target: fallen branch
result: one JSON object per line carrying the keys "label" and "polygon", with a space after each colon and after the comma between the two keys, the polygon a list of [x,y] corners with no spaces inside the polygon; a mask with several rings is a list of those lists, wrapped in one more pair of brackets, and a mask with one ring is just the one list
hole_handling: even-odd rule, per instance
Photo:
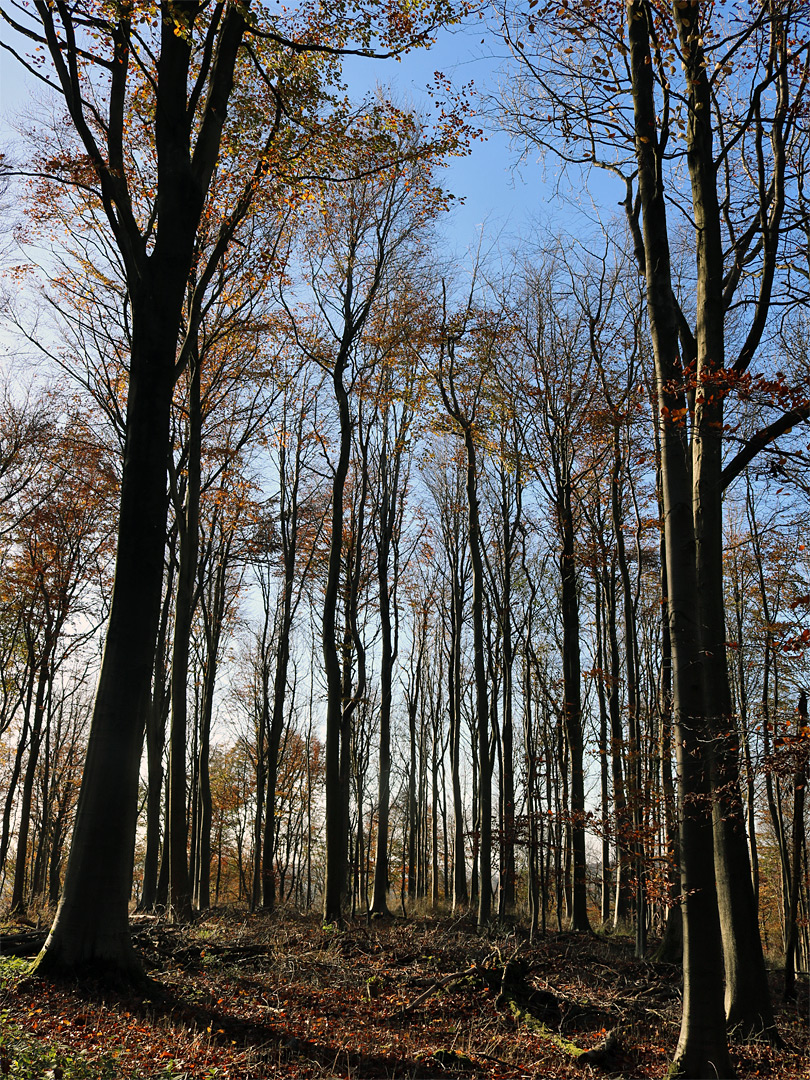
{"label": "fallen branch", "polygon": [[48,930],[36,931],[38,930],[0,934],[0,955],[21,957],[36,956],[44,945],[48,934]]}
{"label": "fallen branch", "polygon": [[446,975],[434,983],[418,997],[412,1002],[404,1006],[392,1015],[392,1019],[397,1019],[406,1015],[414,1010],[426,999],[439,989],[452,983],[473,975],[480,977],[481,973],[478,968],[472,967]]}

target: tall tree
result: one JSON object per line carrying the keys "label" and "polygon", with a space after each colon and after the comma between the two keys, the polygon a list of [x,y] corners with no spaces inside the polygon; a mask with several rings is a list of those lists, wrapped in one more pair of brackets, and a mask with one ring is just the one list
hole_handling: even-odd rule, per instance
{"label": "tall tree", "polygon": [[490,716],[484,631],[485,587],[483,544],[480,509],[480,446],[483,428],[482,418],[487,406],[487,392],[492,389],[494,335],[484,312],[472,312],[472,292],[470,302],[458,314],[451,314],[444,303],[435,375],[442,401],[452,429],[460,438],[464,448],[466,497],[468,520],[467,538],[472,572],[471,610],[473,629],[474,685],[474,728],[477,745],[472,765],[478,767],[478,804],[477,813],[479,892],[477,919],[479,927],[485,926],[491,919],[492,769],[490,754]]}
{"label": "tall tree", "polygon": [[[808,415],[810,407],[789,410],[760,431],[724,466],[724,418],[730,393],[746,383],[768,323],[786,229],[790,229],[790,159],[799,157],[806,130],[797,121],[806,100],[810,27],[803,4],[757,4],[738,13],[688,0],[667,9],[643,0],[628,0],[625,19],[607,18],[601,4],[546,8],[536,23],[509,11],[503,24],[518,61],[522,98],[509,101],[507,123],[524,138],[552,148],[570,163],[605,166],[624,182],[627,220],[639,269],[644,278],[656,376],[656,402],[661,430],[662,488],[676,742],[681,788],[681,860],[684,921],[685,1009],[673,1073],[691,1077],[731,1072],[723,1015],[724,983],[726,1019],[736,1030],[775,1035],[750,876],[738,787],[736,738],[729,692],[722,591],[722,497],[724,488],[765,444]],[[694,224],[689,289],[677,297],[671,250],[673,200]],[[689,185],[680,184],[679,163],[685,164]],[[731,311],[745,316],[745,327],[732,323]],[[678,65],[684,72],[684,86],[676,88]]]}
{"label": "tall tree", "polygon": [[[372,312],[384,299],[395,275],[421,256],[429,222],[446,203],[444,193],[432,185],[430,160],[441,147],[424,139],[418,123],[412,115],[379,102],[356,121],[352,155],[348,155],[346,184],[323,191],[318,217],[312,222],[305,257],[309,264],[309,283],[316,297],[317,310],[309,328],[298,323],[297,337],[304,354],[328,373],[333,387],[338,423],[337,450],[333,470],[329,550],[322,623],[322,643],[327,687],[326,760],[326,819],[327,841],[324,917],[328,921],[339,920],[346,887],[348,823],[344,800],[348,793],[341,781],[341,761],[348,761],[350,719],[366,688],[362,661],[358,666],[358,684],[348,696],[340,659],[338,620],[341,586],[348,585],[344,567],[344,501],[357,413],[351,396],[379,359],[378,351],[363,348],[364,336],[373,331]],[[352,582],[344,596],[345,645],[356,648],[359,662],[363,658],[351,608]]]}
{"label": "tall tree", "polygon": [[390,322],[394,330],[391,356],[382,363],[374,394],[377,433],[376,478],[372,496],[373,502],[371,527],[375,538],[381,638],[380,685],[380,718],[377,834],[371,911],[378,914],[386,914],[389,879],[389,829],[391,750],[390,745],[394,666],[398,655],[399,627],[398,596],[401,534],[408,478],[408,457],[417,386],[416,369],[401,371],[418,351],[418,338],[405,328],[415,315],[414,304],[408,302],[408,288],[395,295]]}
{"label": "tall tree", "polygon": [[580,313],[568,311],[562,297],[554,304],[548,298],[557,294],[560,287],[552,273],[531,271],[525,283],[524,294],[516,305],[516,371],[523,384],[523,405],[530,422],[523,422],[527,454],[532,469],[550,504],[555,526],[560,584],[560,609],[565,731],[570,756],[572,864],[573,875],[570,920],[572,929],[589,930],[586,885],[584,729],[582,710],[579,578],[577,546],[578,505],[596,462],[582,455],[582,446],[594,407],[595,388],[588,351],[587,323]]}
{"label": "tall tree", "polygon": [[[395,50],[417,42],[446,10],[405,14],[397,7],[305,12],[289,38],[283,24],[253,16],[248,0],[215,4],[162,2],[156,7],[135,2],[111,5],[50,3],[38,0],[32,6],[3,2],[0,17],[45,52],[50,69],[19,56],[31,73],[61,93],[78,140],[78,150],[43,163],[55,180],[93,189],[123,265],[131,323],[131,348],[115,584],[76,823],[63,894],[52,930],[36,965],[40,973],[74,970],[87,964],[129,973],[137,970],[128,930],[140,750],[160,609],[167,507],[166,476],[172,391],[188,355],[180,343],[183,330],[192,341],[202,300],[236,227],[248,212],[259,183],[281,167],[273,151],[279,132],[296,113],[317,110],[319,94],[307,91],[296,103],[295,92],[314,83],[301,75],[307,55],[335,56],[353,38],[362,53],[374,42]],[[254,71],[265,88],[269,108],[252,112],[258,124],[228,148],[228,170],[231,198],[220,216],[217,240],[204,264],[197,267],[192,317],[182,326],[183,302],[194,256],[196,237],[220,158],[229,105],[239,76]],[[153,185],[139,186],[146,147],[154,154]],[[136,104],[144,92],[153,99],[145,113]],[[264,46],[273,54],[266,63],[261,59]],[[253,42],[242,48],[248,28]]]}

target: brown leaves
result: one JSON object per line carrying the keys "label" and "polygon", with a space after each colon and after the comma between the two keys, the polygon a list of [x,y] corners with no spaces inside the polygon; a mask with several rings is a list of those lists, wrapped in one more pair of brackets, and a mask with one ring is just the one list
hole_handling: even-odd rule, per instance
{"label": "brown leaves", "polygon": [[[3,990],[0,1007],[35,1051],[51,1054],[56,1067],[77,1054],[92,1068],[128,1080],[182,1075],[237,1080],[360,1076],[370,1078],[457,1076],[514,1080],[533,1074],[567,1080],[583,1075],[577,1061],[596,1065],[608,1042],[605,1019],[588,1021],[586,1014],[620,1013],[627,1022],[621,1040],[610,1040],[610,1067],[637,1078],[662,1076],[677,1039],[678,972],[667,965],[638,964],[630,958],[621,938],[608,942],[555,933],[530,948],[519,930],[501,938],[483,939],[457,918],[352,924],[348,929],[325,931],[317,920],[290,913],[271,918],[220,909],[187,930],[170,930],[150,918],[136,924],[136,938],[151,958],[160,993],[146,999],[103,993],[91,984],[51,985],[32,980]],[[481,979],[462,979],[429,995],[403,1020],[400,1009],[451,972],[487,971],[496,944],[504,957],[515,955],[533,992],[563,1001],[565,1016],[578,1010],[578,1018],[554,1040],[497,1008],[498,986]],[[755,1045],[738,1049],[738,1074],[797,1080],[808,1041],[806,1026],[797,1023],[791,1031],[792,1052]],[[7,1042],[0,1044],[0,1073],[10,1073],[17,1050]]]}

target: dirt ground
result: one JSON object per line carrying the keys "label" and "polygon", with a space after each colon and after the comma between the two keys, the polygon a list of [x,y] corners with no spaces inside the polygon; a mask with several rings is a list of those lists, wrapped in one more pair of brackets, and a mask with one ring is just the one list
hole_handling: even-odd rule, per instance
{"label": "dirt ground", "polygon": [[[61,1080],[92,1078],[167,1078],[249,1080],[286,1077],[401,1078],[517,1078],[664,1077],[679,1031],[681,981],[678,967],[634,960],[628,940],[553,934],[531,944],[520,929],[504,927],[481,936],[469,919],[440,918],[361,920],[340,929],[322,926],[318,919],[282,913],[269,916],[214,910],[190,927],[176,928],[152,918],[135,918],[132,931],[152,984],[136,991],[113,990],[92,982],[48,983],[26,977],[23,959],[0,957],[0,1074]],[[784,1050],[763,1044],[733,1045],[737,1077],[810,1078],[807,980],[802,981],[798,1006],[778,1009]],[[779,976],[774,974],[774,997],[779,1002]]]}

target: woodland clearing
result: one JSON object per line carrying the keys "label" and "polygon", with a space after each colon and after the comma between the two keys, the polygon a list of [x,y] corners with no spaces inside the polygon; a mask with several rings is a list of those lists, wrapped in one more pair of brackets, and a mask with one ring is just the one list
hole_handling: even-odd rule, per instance
{"label": "woodland clearing", "polygon": [[[519,927],[497,926],[482,935],[468,918],[359,919],[339,928],[283,911],[273,917],[217,908],[185,928],[147,917],[133,919],[133,935],[150,981],[141,991],[116,990],[91,980],[54,982],[26,976],[27,960],[8,953],[35,949],[37,934],[18,926],[3,926],[0,966],[0,1072],[15,1077],[81,1080],[88,1078],[168,1078],[175,1080],[259,1080],[279,1077],[414,1078],[477,1078],[662,1077],[679,1035],[682,978],[678,966],[632,959],[632,939],[551,932],[532,943]],[[764,1044],[733,1044],[733,1057],[738,1077],[810,1078],[810,1035],[807,979],[800,984],[799,1004],[779,1010],[778,1023],[786,1045],[781,1051]],[[774,975],[774,999],[779,998],[781,976]]]}

